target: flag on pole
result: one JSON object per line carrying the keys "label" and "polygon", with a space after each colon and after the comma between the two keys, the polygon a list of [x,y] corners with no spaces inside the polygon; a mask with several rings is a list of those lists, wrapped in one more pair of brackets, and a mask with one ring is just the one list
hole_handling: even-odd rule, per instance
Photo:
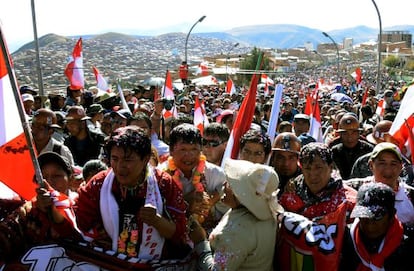
{"label": "flag on pole", "polygon": [[363,95],[361,104],[363,107],[366,103],[369,93],[369,89],[370,88],[366,87],[364,92]]}
{"label": "flag on pole", "polygon": [[250,128],[253,119],[256,102],[257,85],[259,80],[259,76],[257,74],[253,74],[249,90],[244,98],[238,113],[231,132],[226,148],[225,152],[223,156],[222,166],[224,166],[224,162],[225,158],[237,159],[239,151],[240,139]]}
{"label": "flag on pole", "polygon": [[412,106],[414,102],[414,84],[408,87],[403,99],[402,99],[400,107],[396,116],[390,128],[389,133],[396,141],[401,151],[406,155],[410,153],[414,146],[409,146],[410,134],[412,131],[409,131],[410,128],[414,127],[414,107]]}
{"label": "flag on pole", "polygon": [[274,85],[274,81],[270,78],[267,76],[269,75],[263,74],[261,76],[261,83],[265,83],[265,84],[267,83],[269,85]]}
{"label": "flag on pole", "polygon": [[132,115],[131,109],[129,107],[124,96],[123,91],[121,87],[119,82],[118,81],[117,87],[120,99],[121,100],[122,108],[128,110],[128,112]]}
{"label": "flag on pole", "polygon": [[385,101],[383,98],[378,101],[375,113],[382,118],[384,116],[385,112]]}
{"label": "flag on pole", "polygon": [[269,84],[270,83],[266,82],[264,88],[264,94],[265,96],[269,96]]}
{"label": "flag on pole", "polygon": [[70,83],[70,88],[73,89],[83,89],[84,87],[84,72],[83,67],[82,44],[82,38],[79,38],[79,39],[75,45],[71,57],[69,57],[69,62],[66,67],[64,73],[68,79]]}
{"label": "flag on pole", "polygon": [[324,143],[323,136],[321,123],[320,110],[319,104],[318,100],[316,100],[310,120],[310,125],[309,134],[318,142]]}
{"label": "flag on pole", "polygon": [[26,200],[32,199],[35,195],[36,184],[33,180],[35,175],[35,167],[30,150],[30,146],[27,140],[21,120],[25,118],[21,116],[22,109],[19,113],[19,107],[23,108],[22,101],[17,97],[21,97],[17,92],[17,82],[12,67],[12,63],[3,34],[0,27],[1,34],[0,37],[1,41],[0,60],[0,149],[0,162],[1,166],[0,175],[0,182],[2,182]]}
{"label": "flag on pole", "polygon": [[196,71],[196,75],[207,76],[209,75],[209,72],[208,67],[206,62],[201,62],[198,67]]}
{"label": "flag on pole", "polygon": [[163,97],[169,99],[174,99],[175,97],[173,90],[172,78],[171,77],[169,70],[167,70],[166,75],[165,83],[163,91]]}
{"label": "flag on pole", "polygon": [[350,75],[357,81],[355,82],[359,85],[361,83],[362,79],[362,72],[360,67],[357,67],[353,73]]}
{"label": "flag on pole", "polygon": [[269,124],[268,126],[267,133],[269,136],[272,143],[272,145],[275,137],[276,131],[276,130],[278,123],[280,110],[280,106],[282,98],[283,90],[284,86],[281,84],[277,84],[275,89],[273,102],[271,110]]}
{"label": "flag on pole", "polygon": [[[169,70],[167,70],[166,75],[166,77],[162,95],[162,97],[167,99],[170,100],[175,101],[175,96],[173,91],[173,87],[172,80]],[[174,117],[176,118],[178,114],[177,109],[174,101],[172,108],[169,110],[168,110],[164,108],[163,111],[163,116],[165,119],[169,117]]]}
{"label": "flag on pole", "polygon": [[318,142],[324,142],[323,137],[323,135],[321,125],[321,121],[319,104],[318,99],[318,91],[316,88],[316,92],[311,93],[313,94],[308,94],[306,97],[306,104],[304,112],[305,114],[310,116],[310,123],[309,134]]}
{"label": "flag on pole", "polygon": [[194,126],[195,126],[199,129],[202,136],[203,136],[204,126],[208,125],[209,124],[208,119],[206,115],[205,110],[203,106],[203,102],[200,103],[198,95],[197,95],[195,99],[194,112],[194,116],[193,121],[194,119]]}
{"label": "flag on pole", "polygon": [[97,87],[101,90],[108,92],[110,92],[110,90],[109,85],[108,85],[106,80],[105,79],[99,71],[95,66],[92,66],[93,71],[97,82]]}
{"label": "flag on pole", "polygon": [[408,121],[409,120],[405,120],[405,125],[408,131],[408,144],[410,148],[411,161],[414,161],[414,136],[413,127],[414,119],[412,115],[410,117],[411,126]]}
{"label": "flag on pole", "polygon": [[231,78],[229,77],[227,81],[226,88],[226,93],[230,94],[231,95],[235,93],[236,91],[235,85],[234,84]]}

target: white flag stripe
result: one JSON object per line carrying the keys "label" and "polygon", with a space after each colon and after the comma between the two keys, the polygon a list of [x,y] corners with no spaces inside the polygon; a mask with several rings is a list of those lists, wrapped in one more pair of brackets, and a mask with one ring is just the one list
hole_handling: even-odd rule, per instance
{"label": "white flag stripe", "polygon": [[389,132],[392,136],[393,135],[404,125],[404,121],[410,117],[414,112],[414,85],[409,86],[406,91],[403,99],[402,99],[400,107],[396,116],[393,122]]}
{"label": "white flag stripe", "polygon": [[13,92],[8,90],[12,89],[9,76],[7,75],[0,79],[0,93],[1,91],[0,105],[3,110],[6,114],[0,114],[0,146],[1,146],[20,135],[23,133],[23,129],[22,125],[20,121],[10,117],[11,116],[19,116],[19,112],[18,110]]}

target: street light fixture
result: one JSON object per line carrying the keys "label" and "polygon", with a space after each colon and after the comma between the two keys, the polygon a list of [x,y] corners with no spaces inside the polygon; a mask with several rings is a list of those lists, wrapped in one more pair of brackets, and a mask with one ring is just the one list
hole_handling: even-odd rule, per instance
{"label": "street light fixture", "polygon": [[196,25],[198,23],[203,21],[206,17],[207,16],[203,16],[197,20],[192,26],[189,31],[186,37],[185,44],[185,61],[188,65],[187,58],[187,46],[189,37],[191,32]]}
{"label": "street light fixture", "polygon": [[326,32],[322,32],[323,35],[328,38],[332,41],[336,48],[337,54],[337,74],[338,78],[340,77],[340,73],[339,58],[339,49],[337,44],[333,38],[328,34]]}
{"label": "street light fixture", "polygon": [[229,55],[233,49],[237,47],[238,45],[239,47],[239,43],[235,43],[228,51],[226,55],[226,80],[228,80],[228,65]]}
{"label": "street light fixture", "polygon": [[377,48],[378,54],[378,63],[377,70],[376,89],[376,94],[379,94],[381,83],[381,65],[382,59],[381,61],[382,34],[382,25],[381,16],[378,8],[375,1],[373,0],[372,1],[372,2],[374,5],[377,12],[379,23],[379,27],[378,46],[378,50]]}

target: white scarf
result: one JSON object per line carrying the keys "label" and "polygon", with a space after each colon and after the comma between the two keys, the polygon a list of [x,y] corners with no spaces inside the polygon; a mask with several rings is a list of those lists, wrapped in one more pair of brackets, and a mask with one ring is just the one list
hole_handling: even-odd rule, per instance
{"label": "white scarf", "polygon": [[[361,261],[363,265],[369,268],[373,271],[383,271],[386,270],[382,267],[375,266],[373,263],[369,262],[366,261],[358,252],[357,246],[355,240],[355,230],[359,223],[359,218],[355,218],[354,222],[353,223],[350,228],[350,232],[351,238],[353,242],[354,249]],[[384,243],[384,238],[381,243],[379,248],[379,252],[383,249]]]}
{"label": "white scarf", "polygon": [[[105,179],[100,192],[100,209],[104,227],[106,231],[112,239],[112,250],[117,251],[119,232],[119,207],[111,191],[112,186],[115,175],[112,169],[111,169]],[[142,241],[140,247],[138,258],[150,260],[156,259],[160,259],[165,240],[154,227],[143,223]],[[157,214],[162,215],[163,207],[162,199],[154,172],[152,168],[148,167],[147,169],[150,174],[147,179],[147,188],[145,206],[146,207],[150,206],[156,208]]]}

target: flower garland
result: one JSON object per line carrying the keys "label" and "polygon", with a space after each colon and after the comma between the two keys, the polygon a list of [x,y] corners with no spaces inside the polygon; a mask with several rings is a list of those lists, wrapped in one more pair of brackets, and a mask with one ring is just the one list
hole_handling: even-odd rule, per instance
{"label": "flower garland", "polygon": [[[204,188],[202,183],[201,182],[201,176],[204,174],[206,161],[206,156],[204,155],[200,155],[199,163],[198,164],[192,177],[192,183],[197,193],[198,192],[204,192]],[[169,156],[168,159],[168,169],[166,169],[170,172],[174,174],[172,174],[173,179],[179,183],[180,183],[180,172],[177,168],[173,159],[173,157]]]}

